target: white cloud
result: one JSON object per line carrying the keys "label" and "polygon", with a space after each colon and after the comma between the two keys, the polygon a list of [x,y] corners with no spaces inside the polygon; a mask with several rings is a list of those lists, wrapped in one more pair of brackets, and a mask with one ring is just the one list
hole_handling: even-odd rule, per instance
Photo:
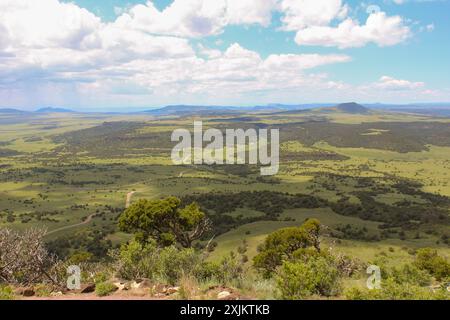
{"label": "white cloud", "polygon": [[298,31],[295,39],[298,45],[304,45],[336,46],[340,48],[361,47],[369,43],[374,43],[381,47],[386,46],[391,46],[403,42],[411,36],[411,31],[409,27],[405,25],[403,19],[399,16],[388,16],[383,12],[379,12],[370,14],[365,24],[361,25],[355,20],[348,18],[341,22],[337,27],[323,26],[312,26]]}
{"label": "white cloud", "polygon": [[99,18],[90,12],[71,3],[61,3],[56,0],[42,0],[38,1],[22,0],[2,0],[0,3],[0,26],[5,30],[8,38],[11,45],[26,47],[59,47],[84,48],[86,38],[98,29],[101,23]]}
{"label": "white cloud", "polygon": [[227,0],[227,20],[229,24],[259,24],[266,27],[270,24],[272,17],[272,11],[276,8],[278,0],[261,0],[257,1],[251,0]]}
{"label": "white cloud", "polygon": [[270,55],[264,62],[264,66],[268,68],[279,69],[287,69],[291,68],[300,70],[312,68],[322,65],[333,63],[338,63],[347,62],[351,60],[349,56],[343,55],[330,55],[308,54],[297,55],[293,54],[282,54],[280,55]]}
{"label": "white cloud", "polygon": [[121,28],[115,23],[102,23],[99,18],[86,10],[70,3],[61,3],[56,0],[19,0],[15,1],[3,0],[0,3],[0,83],[19,81],[31,81],[35,78],[42,78],[53,81],[66,81],[71,79],[75,82],[80,81],[91,81],[92,70],[108,70],[115,66],[134,60],[141,59],[151,60],[158,59],[167,59],[194,56],[194,52],[190,46],[188,40],[179,38],[149,35],[137,30]]}
{"label": "white cloud", "polygon": [[382,76],[373,86],[376,88],[388,90],[396,90],[394,91],[403,90],[413,90],[417,89],[422,88],[425,86],[425,82],[414,82],[406,80],[397,79],[389,76]]}
{"label": "white cloud", "polygon": [[[67,105],[69,101],[77,105],[143,105],[149,102],[162,103],[194,102],[203,103],[238,103],[259,96],[262,100],[281,101],[302,98],[316,99],[355,93],[349,85],[331,79],[325,73],[315,73],[311,69],[325,65],[349,62],[351,57],[341,54],[273,54],[265,57],[236,43],[229,45],[224,51],[198,44],[190,37],[199,37],[221,33],[227,24],[248,24],[269,25],[274,10],[283,10],[283,29],[298,31],[297,40],[300,44],[334,45],[340,47],[359,46],[372,42],[382,45],[396,44],[409,35],[409,29],[404,26],[401,17],[387,17],[384,13],[371,16],[364,26],[346,17],[348,7],[341,0],[300,0],[296,1],[288,0],[175,0],[172,5],[162,11],[157,10],[151,2],[129,8],[115,22],[106,23],[92,13],[72,3],[63,3],[56,0],[0,0],[0,99],[3,105],[22,105],[50,104]],[[396,88],[420,88],[421,84],[385,77],[370,87],[390,92]],[[337,28],[330,27],[336,20],[341,22]],[[215,44],[221,47],[226,44],[220,40]]]}
{"label": "white cloud", "polygon": [[430,32],[434,31],[435,27],[436,26],[432,23],[433,24],[429,24],[425,27],[426,29],[426,31]]}
{"label": "white cloud", "polygon": [[220,57],[222,54],[221,50],[208,48],[201,44],[198,45],[199,53],[200,55],[205,56],[210,59],[212,59]]}
{"label": "white cloud", "polygon": [[335,19],[339,18],[342,19],[347,15],[349,8],[340,0],[281,0],[280,9],[284,14],[282,21],[284,25],[283,29],[292,31],[296,31],[311,26],[325,26],[331,23]]}
{"label": "white cloud", "polygon": [[[109,23],[102,22],[97,16],[73,4],[63,4],[55,0],[40,0],[38,6],[36,0],[23,0],[15,1],[3,0],[1,10],[0,29],[2,33],[0,44],[0,99],[9,103],[19,103],[24,105],[53,104],[67,105],[63,98],[81,105],[92,104],[133,104],[174,99],[212,99],[241,98],[249,93],[282,92],[288,90],[298,91],[305,87],[329,88],[332,82],[322,75],[307,74],[305,70],[323,65],[349,61],[350,57],[342,55],[271,55],[264,59],[256,52],[235,43],[223,51],[199,45],[197,49],[198,57],[186,38],[170,36],[178,33],[187,36],[219,32],[224,23],[258,23],[264,25],[270,22],[271,17],[270,2],[252,10],[246,2],[230,2],[225,13],[218,9],[216,2],[203,6],[202,1],[195,1],[202,6],[193,11],[177,1],[181,11],[155,14],[170,15],[182,14],[178,17],[183,23],[179,25],[164,24],[157,19],[151,25],[152,34],[135,24],[142,18],[130,13],[131,20],[126,21],[126,15],[122,15],[117,21]],[[198,12],[210,23],[211,28],[203,29],[188,22],[197,22]],[[243,10],[249,12],[248,16],[240,14]],[[158,31],[163,25],[170,29]],[[140,6],[130,9],[140,11]],[[149,10],[148,4],[144,9]]]}
{"label": "white cloud", "polygon": [[152,33],[192,38],[218,34],[222,32],[224,27],[228,25],[240,25],[259,24],[267,27],[271,23],[272,12],[275,7],[278,0],[265,0],[261,1],[247,0],[176,0],[160,12],[150,0],[144,5],[140,4],[131,8],[125,13],[118,18],[117,23],[120,27],[125,27]]}
{"label": "white cloud", "polygon": [[117,19],[117,24],[121,27],[130,28],[152,33],[178,36],[189,37],[197,37],[219,33],[226,24],[225,17],[226,8],[225,5],[225,0],[210,1],[202,0],[175,0],[173,3],[162,11],[159,11],[150,0],[144,5],[137,5],[131,8],[128,13],[124,14]]}

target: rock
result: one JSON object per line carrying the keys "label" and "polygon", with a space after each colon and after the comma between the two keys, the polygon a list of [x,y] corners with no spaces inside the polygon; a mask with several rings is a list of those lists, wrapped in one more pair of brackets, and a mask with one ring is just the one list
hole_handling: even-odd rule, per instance
{"label": "rock", "polygon": [[55,297],[62,296],[63,294],[63,292],[59,291],[57,292],[52,292],[50,295],[50,296]]}
{"label": "rock", "polygon": [[157,293],[161,293],[166,294],[167,292],[167,287],[165,285],[161,284],[157,284],[152,287],[152,292]]}
{"label": "rock", "polygon": [[141,279],[143,280],[138,283],[138,288],[152,288],[153,284],[151,281],[152,280],[146,279]]}
{"label": "rock", "polygon": [[17,295],[22,295],[24,290],[26,289],[22,287],[18,287],[14,289],[14,294]]}
{"label": "rock", "polygon": [[116,292],[117,290],[121,291],[124,290],[125,286],[125,284],[120,282],[115,282],[113,283],[117,288]]}
{"label": "rock", "polygon": [[15,292],[16,295],[20,295],[26,297],[31,297],[35,295],[35,292],[33,288],[29,287],[20,287],[16,289]]}
{"label": "rock", "polygon": [[132,289],[132,287],[133,283],[128,282],[123,285],[123,289],[121,290],[127,291]]}
{"label": "rock", "polygon": [[171,287],[167,288],[167,289],[165,293],[168,295],[171,295],[176,293],[179,292],[180,288],[180,287]]}
{"label": "rock", "polygon": [[23,296],[26,297],[31,297],[35,295],[35,293],[34,289],[30,288],[26,288],[23,292]]}
{"label": "rock", "polygon": [[81,286],[80,293],[84,294],[86,293],[90,293],[94,292],[96,287],[95,284],[86,284]]}
{"label": "rock", "polygon": [[231,296],[231,293],[228,291],[222,291],[218,293],[217,298],[220,300],[225,300]]}

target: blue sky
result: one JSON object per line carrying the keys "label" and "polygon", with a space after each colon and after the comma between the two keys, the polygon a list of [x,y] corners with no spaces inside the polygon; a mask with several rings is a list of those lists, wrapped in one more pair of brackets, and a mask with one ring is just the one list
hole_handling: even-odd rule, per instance
{"label": "blue sky", "polygon": [[12,0],[2,0],[0,7],[0,96],[3,106],[29,108],[51,105],[94,110],[135,109],[172,104],[186,104],[247,105],[273,103],[299,103],[356,101],[393,103],[450,102],[450,40],[450,2],[445,0],[386,0],[365,2],[350,0],[166,0],[145,1],[115,0],[92,1],[24,0],[24,9],[17,9]]}

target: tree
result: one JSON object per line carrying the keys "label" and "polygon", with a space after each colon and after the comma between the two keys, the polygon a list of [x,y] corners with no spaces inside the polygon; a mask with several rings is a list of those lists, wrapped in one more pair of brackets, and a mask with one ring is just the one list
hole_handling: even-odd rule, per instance
{"label": "tree", "polygon": [[186,248],[192,247],[193,241],[200,239],[210,228],[211,224],[199,207],[195,202],[181,208],[181,200],[175,197],[167,197],[169,198],[158,200],[150,200],[142,199],[138,201],[125,210],[119,218],[119,227],[122,231],[136,234],[136,239],[142,242],[146,242],[151,238],[155,239],[159,245],[168,246],[177,243]]}
{"label": "tree", "polygon": [[259,249],[259,254],[254,259],[254,264],[256,268],[263,272],[266,277],[270,277],[277,267],[281,265],[283,261],[291,259],[297,250],[307,248],[311,248],[317,252],[320,252],[320,222],[315,219],[308,219],[302,226],[285,228],[276,231],[268,235],[263,244]]}
{"label": "tree", "polygon": [[22,232],[18,232],[5,228],[0,229],[0,282],[4,282],[14,284],[32,284],[44,281],[56,282],[50,274],[51,269],[54,265],[56,261],[55,257],[50,254],[47,250],[44,243],[44,237],[46,234],[46,230],[38,229],[29,229]]}

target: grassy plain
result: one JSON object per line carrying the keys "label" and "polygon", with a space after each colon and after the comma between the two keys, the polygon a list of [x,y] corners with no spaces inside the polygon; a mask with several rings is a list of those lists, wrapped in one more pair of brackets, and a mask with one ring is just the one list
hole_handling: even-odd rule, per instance
{"label": "grassy plain", "polygon": [[[374,112],[362,115],[319,110],[293,114],[254,114],[255,121],[230,121],[230,116],[188,117],[157,119],[147,115],[53,114],[26,116],[0,115],[0,226],[21,229],[32,227],[45,227],[50,231],[73,225],[77,226],[49,234],[49,240],[79,234],[87,230],[102,230],[106,232],[105,238],[115,245],[127,240],[130,236],[116,231],[115,220],[125,206],[126,193],[136,191],[134,198],[158,198],[171,195],[184,196],[201,193],[237,193],[247,191],[266,191],[310,195],[335,203],[344,199],[354,206],[361,203],[361,192],[368,194],[380,205],[438,207],[449,215],[448,202],[436,204],[433,195],[450,198],[450,139],[445,128],[450,120],[424,116]],[[222,166],[173,166],[170,157],[170,150],[175,144],[170,141],[170,133],[177,128],[192,129],[193,119],[203,120],[206,127],[241,127],[264,126],[281,128],[281,165],[279,174],[272,178],[262,179],[254,168],[243,172],[235,172]],[[235,225],[226,233],[214,235],[218,246],[211,254],[211,259],[217,259],[238,246],[245,239],[249,246],[248,257],[253,257],[267,234],[283,227],[299,225],[307,218],[316,217],[331,230],[348,224],[356,228],[365,228],[368,235],[379,235],[382,221],[340,214],[327,207],[314,209],[298,208],[284,210],[275,221],[263,220]],[[393,265],[412,258],[408,250],[428,246],[436,247],[445,255],[450,256],[449,246],[440,239],[450,233],[448,223],[422,222],[416,228],[404,228],[404,236],[393,233],[377,240],[336,238],[329,233],[324,235],[324,242],[335,250],[354,255],[365,262],[387,255]],[[257,218],[265,215],[259,211],[245,206],[225,213],[237,221],[239,217]],[[399,182],[414,184],[414,193],[398,187]],[[78,225],[92,214],[94,218],[89,223]],[[323,136],[323,130],[328,129],[337,130]],[[419,130],[424,124],[431,128],[424,132]],[[419,139],[410,132],[426,135]],[[368,140],[371,146],[364,147]]]}

